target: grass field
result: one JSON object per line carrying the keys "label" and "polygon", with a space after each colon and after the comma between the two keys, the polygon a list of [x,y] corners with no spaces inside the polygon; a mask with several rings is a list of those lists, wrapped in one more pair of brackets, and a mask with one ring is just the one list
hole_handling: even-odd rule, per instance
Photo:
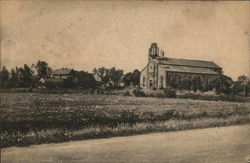
{"label": "grass field", "polygon": [[142,97],[134,97],[99,95],[75,94],[57,94],[11,93],[1,93],[1,110],[2,128],[1,137],[2,147],[13,146],[21,146],[25,145],[66,141],[115,136],[120,136],[153,132],[182,130],[194,128],[201,128],[250,123],[250,103],[244,103],[212,101],[202,101],[179,99],[156,98]]}

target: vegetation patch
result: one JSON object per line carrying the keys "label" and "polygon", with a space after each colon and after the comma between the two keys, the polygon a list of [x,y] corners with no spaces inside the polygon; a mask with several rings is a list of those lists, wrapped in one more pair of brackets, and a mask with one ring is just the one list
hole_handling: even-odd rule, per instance
{"label": "vegetation patch", "polygon": [[198,128],[233,125],[240,124],[250,123],[250,103],[237,103],[209,101],[201,101],[167,98],[154,98],[136,97],[97,95],[81,94],[46,94],[24,93],[15,94],[13,93],[2,93],[1,100],[2,131],[1,136],[2,147],[15,146],[34,144],[47,143],[96,138],[147,133],[151,132],[170,131]]}

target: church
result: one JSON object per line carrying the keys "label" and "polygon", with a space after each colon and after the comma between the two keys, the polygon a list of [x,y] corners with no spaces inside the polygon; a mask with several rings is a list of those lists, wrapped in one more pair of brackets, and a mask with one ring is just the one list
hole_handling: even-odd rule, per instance
{"label": "church", "polygon": [[211,61],[192,60],[188,59],[181,59],[165,57],[163,50],[159,49],[157,43],[152,43],[150,49],[149,47],[148,61],[147,65],[142,69],[140,77],[140,87],[144,89],[163,89],[168,87],[177,88],[190,89],[192,81],[196,82],[200,82],[203,87],[207,86],[211,82],[218,78],[222,75],[222,68],[213,62]]}

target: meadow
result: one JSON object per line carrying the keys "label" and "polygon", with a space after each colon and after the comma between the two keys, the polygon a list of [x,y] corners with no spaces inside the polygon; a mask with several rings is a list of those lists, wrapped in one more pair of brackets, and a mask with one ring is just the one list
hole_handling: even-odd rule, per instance
{"label": "meadow", "polygon": [[145,97],[132,97],[126,96],[104,95],[76,94],[50,94],[28,93],[1,93],[1,118],[2,122],[1,131],[1,147],[16,146],[24,146],[32,144],[51,143],[66,141],[78,140],[116,136],[122,136],[155,132],[160,132],[181,130],[199,128],[215,127],[250,123],[250,103],[246,102],[242,103],[236,102],[208,101],[184,99],[161,98]]}

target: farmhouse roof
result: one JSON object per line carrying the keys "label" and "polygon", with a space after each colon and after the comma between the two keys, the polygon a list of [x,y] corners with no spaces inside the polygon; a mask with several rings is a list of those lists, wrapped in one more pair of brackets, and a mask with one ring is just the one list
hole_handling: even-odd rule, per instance
{"label": "farmhouse roof", "polygon": [[54,75],[67,75],[71,73],[71,72],[75,70],[71,69],[63,68],[61,69],[56,69],[51,73]]}
{"label": "farmhouse roof", "polygon": [[194,67],[182,66],[166,65],[164,66],[163,66],[166,71],[172,72],[176,72],[191,73],[206,74],[214,74],[212,75],[220,74],[216,72],[211,70],[212,69],[206,68]]}
{"label": "farmhouse roof", "polygon": [[169,65],[184,66],[196,67],[211,68],[222,68],[213,62],[211,61],[192,60],[190,59],[183,59],[171,58],[165,57],[163,58],[158,58],[158,60],[160,63],[161,64]]}

